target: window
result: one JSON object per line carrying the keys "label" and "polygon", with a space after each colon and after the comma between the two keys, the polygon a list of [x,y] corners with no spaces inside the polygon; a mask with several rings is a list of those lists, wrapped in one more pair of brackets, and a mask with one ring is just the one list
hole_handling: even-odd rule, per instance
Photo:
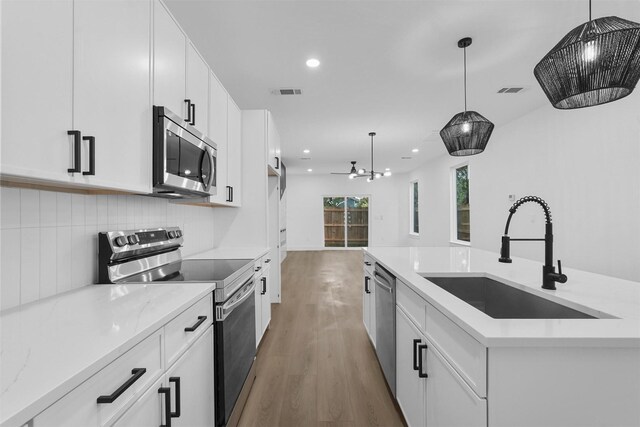
{"label": "window", "polygon": [[457,242],[470,242],[470,215],[469,192],[469,169],[468,164],[457,167],[453,169],[452,178],[452,186],[453,190],[452,199],[452,241]]}
{"label": "window", "polygon": [[410,234],[419,235],[419,208],[418,185],[418,181],[414,181],[410,183]]}
{"label": "window", "polygon": [[345,196],[339,197],[323,197],[324,221],[324,247],[361,247],[368,246],[369,216],[369,197]]}

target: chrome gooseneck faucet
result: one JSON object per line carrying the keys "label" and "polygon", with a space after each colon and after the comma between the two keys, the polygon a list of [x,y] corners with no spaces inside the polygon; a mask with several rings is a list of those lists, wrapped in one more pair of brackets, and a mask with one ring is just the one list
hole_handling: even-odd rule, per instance
{"label": "chrome gooseneck faucet", "polygon": [[[514,203],[509,210],[510,213],[507,220],[504,234],[502,237],[502,244],[499,261],[503,263],[511,263],[510,252],[510,241],[545,241],[545,262],[543,268],[543,273],[542,288],[550,290],[556,290],[555,282],[564,283],[567,281],[567,276],[562,274],[561,263],[558,259],[558,273],[555,272],[555,268],[553,264],[553,242],[552,225],[550,209],[546,202],[539,197],[535,196],[525,196]],[[533,202],[539,204],[543,209],[546,221],[544,238],[509,238],[508,233],[509,227],[512,217],[520,206],[528,202]]]}

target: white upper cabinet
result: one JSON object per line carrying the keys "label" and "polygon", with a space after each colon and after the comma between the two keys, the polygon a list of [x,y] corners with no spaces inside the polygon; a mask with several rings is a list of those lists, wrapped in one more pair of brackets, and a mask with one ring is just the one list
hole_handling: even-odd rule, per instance
{"label": "white upper cabinet", "polygon": [[153,105],[165,107],[186,120],[189,112],[185,101],[186,85],[186,52],[187,40],[185,35],[161,2],[154,0],[154,9],[153,78]]}
{"label": "white upper cabinet", "polygon": [[73,167],[72,147],[74,139],[66,133],[72,129],[73,57],[73,1],[0,1],[1,12],[2,68],[2,118],[1,173],[11,175],[44,179],[59,182],[66,182],[71,178],[66,169]]}
{"label": "white upper cabinet", "polygon": [[[95,176],[87,175],[93,185],[144,192],[150,191],[152,129],[151,124],[150,88],[151,2],[131,0],[101,0],[97,1],[75,1],[74,6],[74,128],[82,131],[82,137],[95,137]],[[88,171],[92,155],[88,140],[83,140],[83,171]]]}
{"label": "white upper cabinet", "polygon": [[242,115],[241,111],[230,96],[228,98],[228,128],[227,151],[227,181],[226,186],[230,187],[226,190],[231,193],[229,198],[231,206],[240,207],[242,203]]}
{"label": "white upper cabinet", "polygon": [[280,136],[273,120],[273,115],[269,112],[268,115],[267,128],[268,142],[267,151],[268,149],[267,158],[267,162],[269,174],[276,175],[280,175],[281,148],[280,145]]}
{"label": "white upper cabinet", "polygon": [[209,76],[210,72],[207,64],[194,47],[191,42],[187,42],[187,59],[186,70],[187,74],[186,87],[186,99],[188,99],[187,105],[190,105],[190,114],[187,116],[192,120],[188,122],[205,135],[209,135],[208,129],[209,115]]}
{"label": "white upper cabinet", "polygon": [[[87,1],[2,1],[3,100],[2,119],[2,174],[20,179],[140,192],[149,192],[151,187],[150,168],[151,127],[150,94],[150,1]],[[89,137],[95,137],[95,151],[91,150]],[[73,130],[79,131],[74,136],[67,133]]]}
{"label": "white upper cabinet", "polygon": [[217,145],[217,172],[216,177],[217,195],[209,197],[211,202],[220,204],[228,202],[229,196],[229,192],[227,188],[228,160],[228,153],[227,149],[228,141],[228,134],[227,130],[228,124],[227,110],[228,104],[228,94],[224,88],[213,73],[210,73],[209,98],[209,136]]}

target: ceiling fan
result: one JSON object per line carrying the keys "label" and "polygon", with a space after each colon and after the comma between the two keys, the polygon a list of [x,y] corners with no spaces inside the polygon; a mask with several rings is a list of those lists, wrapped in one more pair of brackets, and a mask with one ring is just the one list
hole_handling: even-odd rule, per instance
{"label": "ceiling fan", "polygon": [[374,164],[373,141],[373,137],[377,134],[374,132],[370,132],[369,135],[371,138],[371,169],[367,170],[363,168],[356,170],[355,163],[356,165],[356,161],[351,161],[351,169],[349,173],[344,173],[332,172],[332,174],[348,175],[350,180],[351,179],[364,177],[367,178],[367,182],[370,182],[374,180],[382,177],[391,175],[391,171],[381,172],[376,172],[374,169]]}

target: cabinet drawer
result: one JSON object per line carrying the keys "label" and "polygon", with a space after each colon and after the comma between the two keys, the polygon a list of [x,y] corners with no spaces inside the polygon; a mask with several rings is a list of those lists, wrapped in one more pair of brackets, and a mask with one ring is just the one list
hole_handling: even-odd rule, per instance
{"label": "cabinet drawer", "polygon": [[476,393],[479,397],[486,397],[486,376],[487,352],[485,347],[430,304],[426,303],[426,335],[454,368]]}
{"label": "cabinet drawer", "polygon": [[167,367],[172,365],[186,348],[213,323],[213,295],[211,293],[184,311],[165,326],[165,358]]}
{"label": "cabinet drawer", "polygon": [[396,285],[397,292],[396,297],[396,304],[402,308],[407,315],[418,327],[421,331],[425,331],[426,319],[426,310],[427,302],[405,284],[399,280],[397,280]]}
{"label": "cabinet drawer", "polygon": [[[34,427],[49,426],[103,426],[108,424],[125,411],[134,401],[140,397],[153,382],[160,378],[163,373],[161,355],[161,332],[158,331],[121,356],[34,418]],[[115,398],[111,403],[97,403],[98,397],[110,395]],[[128,383],[131,385],[119,395],[115,397],[116,391]],[[134,375],[131,370],[141,368],[146,370],[143,374]]]}

